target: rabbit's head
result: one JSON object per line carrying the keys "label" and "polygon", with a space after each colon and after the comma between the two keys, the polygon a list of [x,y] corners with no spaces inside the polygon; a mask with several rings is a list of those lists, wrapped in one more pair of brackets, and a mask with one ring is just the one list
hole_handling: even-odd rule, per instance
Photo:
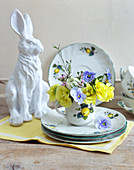
{"label": "rabbit's head", "polygon": [[29,56],[38,56],[38,54],[44,51],[44,49],[42,43],[37,39],[33,37],[33,27],[32,22],[29,15],[28,14],[24,14],[24,18],[23,16],[20,12],[19,10],[15,9],[12,14],[11,17],[11,26],[16,33],[20,36],[19,49],[19,50],[22,55]]}

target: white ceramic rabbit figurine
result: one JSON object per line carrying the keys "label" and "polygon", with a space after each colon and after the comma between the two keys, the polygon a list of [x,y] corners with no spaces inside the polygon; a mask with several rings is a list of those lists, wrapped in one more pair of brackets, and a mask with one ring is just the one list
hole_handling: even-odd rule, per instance
{"label": "white ceramic rabbit figurine", "polygon": [[19,54],[17,63],[14,72],[10,78],[7,84],[5,94],[10,114],[10,121],[9,119],[10,124],[14,126],[18,126],[22,124],[24,120],[25,121],[31,121],[32,119],[32,115],[30,114],[34,113],[35,118],[40,119],[44,113],[48,111],[49,109],[47,105],[48,99],[49,101],[49,96],[47,92],[49,88],[48,84],[42,80],[42,74],[41,63],[39,58],[39,54],[44,51],[43,46],[39,40],[33,37],[33,29],[32,22],[29,15],[25,13],[24,18],[22,15],[19,10],[15,9],[12,14],[11,17],[11,26],[16,33],[20,36],[20,40],[18,48],[19,48]]}

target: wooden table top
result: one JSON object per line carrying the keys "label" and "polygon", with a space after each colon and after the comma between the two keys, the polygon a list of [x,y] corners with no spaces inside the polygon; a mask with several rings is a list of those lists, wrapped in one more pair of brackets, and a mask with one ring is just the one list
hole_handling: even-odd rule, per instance
{"label": "wooden table top", "polygon": [[[134,169],[134,128],[133,128],[127,138],[123,142],[123,143],[114,150],[112,154],[107,154],[98,152],[94,152],[84,151],[72,148],[60,146],[55,146],[44,144],[39,143],[35,141],[29,142],[16,142],[4,140],[0,139],[0,170],[7,169],[11,170],[28,169],[26,170],[33,169],[41,169],[45,170],[52,169],[52,170],[59,169],[57,170],[65,169],[70,170],[74,169],[79,170],[88,169],[98,169],[96,170],[105,169],[109,170],[112,169]],[[108,103],[104,103],[99,106],[111,108],[116,110],[120,112],[129,120],[134,120],[134,115],[132,115],[120,108],[116,104],[118,100],[121,100],[120,91],[121,88],[119,83],[116,83],[115,99]],[[0,99],[0,120],[4,117],[9,115],[8,107],[2,103]]]}

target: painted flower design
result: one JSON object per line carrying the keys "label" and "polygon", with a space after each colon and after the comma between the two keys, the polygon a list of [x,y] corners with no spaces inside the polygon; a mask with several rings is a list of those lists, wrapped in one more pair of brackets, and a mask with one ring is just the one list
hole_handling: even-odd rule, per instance
{"label": "painted flower design", "polygon": [[[94,110],[91,103],[90,107],[88,104],[83,103],[79,106],[81,107],[76,109],[76,110],[80,110],[81,111],[77,114],[77,118],[83,118],[85,120],[88,118],[89,114],[94,112]],[[74,116],[76,116],[75,114]]]}
{"label": "painted flower design", "polygon": [[60,70],[62,70],[62,66],[60,65],[58,65],[54,64],[53,67],[54,69],[55,67],[54,71],[54,75],[58,73],[59,73]]}
{"label": "painted flower design", "polygon": [[112,126],[111,120],[107,117],[100,116],[96,118],[95,121],[95,127],[98,129],[102,129],[103,130],[109,128],[113,127]]}
{"label": "painted flower design", "polygon": [[86,98],[86,96],[82,91],[81,89],[77,87],[73,87],[70,92],[70,94],[73,98],[75,102],[76,102],[80,105]]}
{"label": "painted flower design", "polygon": [[98,53],[96,52],[95,51],[95,47],[91,46],[91,48],[81,47],[80,50],[81,51],[84,53],[85,51],[89,56],[93,56],[95,54],[93,53]]}
{"label": "painted flower design", "polygon": [[114,114],[108,111],[109,112],[105,112],[105,116],[106,114],[109,119],[113,119],[119,116],[119,114],[118,113]]}
{"label": "painted flower design", "polygon": [[89,83],[94,80],[96,73],[87,71],[83,72],[83,80],[88,83]]}
{"label": "painted flower design", "polygon": [[133,79],[130,79],[130,83],[127,83],[128,89],[129,90],[130,90],[134,97],[134,84],[132,80]]}

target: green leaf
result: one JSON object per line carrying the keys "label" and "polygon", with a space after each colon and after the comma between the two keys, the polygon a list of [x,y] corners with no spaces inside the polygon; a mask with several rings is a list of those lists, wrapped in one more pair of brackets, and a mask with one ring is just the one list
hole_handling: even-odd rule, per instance
{"label": "green leaf", "polygon": [[93,113],[94,111],[93,107],[91,110],[90,108],[90,113]]}
{"label": "green leaf", "polygon": [[94,51],[96,49],[93,47],[91,47],[91,50]]}
{"label": "green leaf", "polygon": [[58,49],[58,47],[54,46],[53,47],[53,48]]}
{"label": "green leaf", "polygon": [[53,67],[57,67],[56,63],[55,65],[54,63]]}
{"label": "green leaf", "polygon": [[80,108],[76,108],[77,111],[80,111]]}
{"label": "green leaf", "polygon": [[103,78],[103,76],[100,76],[96,78],[99,79],[99,80]]}
{"label": "green leaf", "polygon": [[120,114],[115,114],[114,117],[118,117],[119,115]]}
{"label": "green leaf", "polygon": [[82,118],[83,116],[81,112],[80,111],[77,115],[77,118]]}
{"label": "green leaf", "polygon": [[83,118],[85,121],[88,117],[89,116],[83,116]]}

